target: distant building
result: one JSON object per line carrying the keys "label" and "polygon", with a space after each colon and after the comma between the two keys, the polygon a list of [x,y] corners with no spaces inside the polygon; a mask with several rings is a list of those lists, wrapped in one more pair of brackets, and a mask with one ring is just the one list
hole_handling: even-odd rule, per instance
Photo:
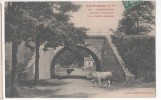
{"label": "distant building", "polygon": [[91,55],[87,56],[89,57],[84,57],[84,67],[95,67],[95,63]]}

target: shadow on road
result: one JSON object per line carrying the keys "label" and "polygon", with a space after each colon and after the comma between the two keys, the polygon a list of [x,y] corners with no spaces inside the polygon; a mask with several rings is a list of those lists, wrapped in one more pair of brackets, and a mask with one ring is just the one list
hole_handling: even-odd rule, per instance
{"label": "shadow on road", "polygon": [[[40,80],[38,85],[36,86],[41,86],[45,87],[52,86],[58,86],[63,85],[70,84],[70,82],[54,82],[46,80]],[[19,87],[29,87],[30,88],[35,87],[34,82],[35,81],[22,81],[19,85]]]}
{"label": "shadow on road", "polygon": [[92,96],[90,95],[94,95],[96,94],[89,94],[81,92],[79,92],[77,93],[65,95],[54,95],[51,97],[58,98],[88,98],[90,96],[88,95]]}
{"label": "shadow on road", "polygon": [[24,88],[22,89],[23,88],[19,89],[19,93],[18,98],[23,98],[21,97],[26,98],[44,98],[49,97],[47,98],[52,97],[54,96],[52,95],[54,95],[59,91],[61,90],[59,89],[52,90],[48,89],[41,89],[35,88],[37,89],[28,88]]}
{"label": "shadow on road", "polygon": [[87,79],[88,80],[86,76],[73,75],[71,76],[62,76],[56,75],[51,78],[53,79]]}

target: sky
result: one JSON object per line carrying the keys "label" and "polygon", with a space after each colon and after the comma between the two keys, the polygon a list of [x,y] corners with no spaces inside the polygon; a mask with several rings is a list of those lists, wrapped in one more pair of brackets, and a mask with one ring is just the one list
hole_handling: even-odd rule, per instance
{"label": "sky", "polygon": [[[112,33],[108,30],[111,29],[112,29],[116,30],[119,20],[122,19],[123,16],[122,15],[125,9],[121,1],[101,1],[103,2],[97,1],[76,1],[78,2],[74,2],[74,4],[81,5],[81,7],[78,12],[76,12],[72,13],[71,23],[72,22],[74,23],[76,27],[85,27],[89,29],[91,29],[86,33],[89,35],[106,35]],[[94,12],[100,13],[105,12],[113,12],[113,14],[110,14],[114,17],[86,17],[89,15],[106,15],[110,15],[108,14],[94,14]],[[112,11],[106,10],[96,10],[99,9],[113,9]],[[149,34],[155,34],[155,30],[154,30]],[[88,14],[91,12],[93,12],[93,14]],[[153,28],[155,28],[154,25]],[[109,6],[112,5],[114,6]],[[102,7],[99,7],[100,6]],[[92,10],[89,10],[90,9]]]}
{"label": "sky", "polygon": [[[119,21],[122,17],[122,14],[124,10],[124,6],[123,6],[121,1],[116,1],[100,2],[96,1],[94,2],[90,1],[82,2],[76,1],[78,2],[74,2],[74,3],[82,6],[80,10],[78,12],[72,13],[72,17],[73,16],[71,20],[74,24],[75,22],[75,26],[80,27],[85,27],[90,29],[88,33],[86,34],[92,35],[97,34],[104,35],[108,33],[110,28],[112,29],[116,29]],[[89,9],[92,9],[93,12],[99,12],[97,13],[107,12],[113,12],[113,14],[110,14],[114,16],[112,17],[96,17],[92,18],[87,17],[88,14],[89,16]],[[113,11],[105,10],[100,10],[96,11],[96,9],[113,9]],[[99,5],[104,5],[101,7],[97,6]],[[101,15],[108,15],[106,14],[98,14]],[[112,5],[114,6],[109,6]],[[91,6],[93,7],[88,7]]]}

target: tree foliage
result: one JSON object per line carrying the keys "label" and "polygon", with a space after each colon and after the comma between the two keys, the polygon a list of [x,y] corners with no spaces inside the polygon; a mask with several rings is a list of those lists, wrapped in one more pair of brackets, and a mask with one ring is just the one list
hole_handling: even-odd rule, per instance
{"label": "tree foliage", "polygon": [[[6,34],[6,42],[9,42],[13,40],[13,39],[17,41],[31,41],[35,42],[39,41],[40,46],[41,45],[45,43],[44,42],[48,41],[51,46],[51,43],[53,47],[56,47],[60,45],[65,45],[65,43],[69,44],[74,43],[82,42],[83,38],[86,37],[86,33],[87,29],[82,27],[81,28],[75,27],[73,23],[69,22],[71,17],[71,12],[74,12],[79,10],[80,6],[78,5],[74,5],[73,3],[69,2],[9,2],[7,3],[6,4],[6,15],[5,19],[6,29],[5,36]],[[69,40],[73,40],[74,42],[69,41]],[[67,40],[69,42],[71,43],[67,43]]]}
{"label": "tree foliage", "polygon": [[152,25],[154,24],[155,20],[154,11],[153,13],[154,8],[154,4],[150,1],[146,1],[142,2],[142,3],[130,8],[125,10],[123,14],[123,18],[119,21],[117,31],[116,33],[124,33],[128,35],[145,34],[146,34],[152,30]]}
{"label": "tree foliage", "polygon": [[[36,54],[35,67],[35,80],[36,82],[39,78],[39,49],[41,45],[45,44],[45,49],[47,49],[47,47],[52,47],[54,48],[60,46],[74,46],[77,44],[83,44],[84,40],[83,42],[84,37],[86,37],[86,33],[87,29],[82,27],[81,28],[77,27],[75,27],[73,23],[69,22],[71,17],[71,12],[75,12],[79,10],[80,6],[74,4],[70,2],[6,2],[5,9],[5,41],[8,42],[12,43],[12,58],[13,62],[12,67],[12,73],[14,78],[10,78],[12,79],[12,87],[16,88],[15,84],[16,80],[17,72],[17,52],[18,44],[19,46],[22,42],[26,42],[26,44],[27,44],[32,41],[36,44],[35,49]],[[13,88],[11,88],[13,94]]]}
{"label": "tree foliage", "polygon": [[136,79],[140,79],[144,81],[149,82],[155,81],[155,70],[156,72],[155,63],[155,38],[153,37],[146,37],[143,35],[142,37],[136,36],[138,37],[123,36],[125,37],[112,36],[113,41],[115,44],[119,53],[124,61],[126,66],[131,73],[135,75]]}
{"label": "tree foliage", "polygon": [[56,61],[56,63],[60,64],[62,66],[68,66],[72,64],[77,65],[75,66],[82,67],[83,66],[84,58],[85,57],[89,56],[89,53],[87,51],[80,49],[76,48],[72,49],[74,48],[70,49],[68,49],[61,53],[58,57]]}

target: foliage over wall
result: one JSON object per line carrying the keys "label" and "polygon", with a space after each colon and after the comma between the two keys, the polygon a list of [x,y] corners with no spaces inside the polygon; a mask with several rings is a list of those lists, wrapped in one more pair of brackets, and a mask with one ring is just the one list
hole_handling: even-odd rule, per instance
{"label": "foliage over wall", "polygon": [[124,60],[125,64],[125,65],[132,74],[134,74],[136,79],[142,80],[148,82],[156,81],[155,80],[156,75],[155,73],[156,69],[155,64],[155,38],[154,36],[140,35],[136,35],[120,36],[112,35],[112,40],[115,45],[116,46],[119,53],[123,60]]}

